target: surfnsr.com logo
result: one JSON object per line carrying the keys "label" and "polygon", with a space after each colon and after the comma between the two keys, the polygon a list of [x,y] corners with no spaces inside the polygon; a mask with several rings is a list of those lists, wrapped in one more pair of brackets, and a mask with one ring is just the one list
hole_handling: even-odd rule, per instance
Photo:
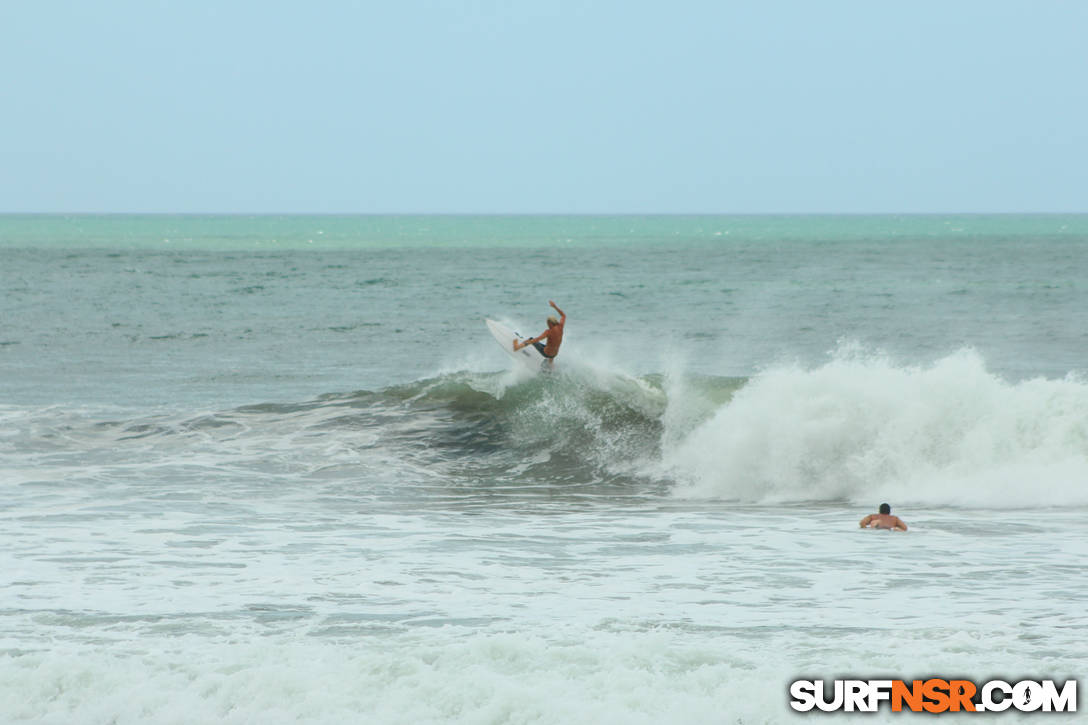
{"label": "surfnsr.com logo", "polygon": [[795,711],[808,712],[814,709],[825,712],[877,712],[885,702],[893,712],[907,711],[935,713],[954,712],[1000,712],[1012,709],[1022,712],[1077,712],[1077,680],[1067,680],[1059,687],[1054,680],[1024,680],[1014,683],[998,680],[991,680],[980,685],[968,680],[931,678],[926,680],[914,680],[844,679],[825,684],[824,680],[796,680],[790,684],[790,705]]}

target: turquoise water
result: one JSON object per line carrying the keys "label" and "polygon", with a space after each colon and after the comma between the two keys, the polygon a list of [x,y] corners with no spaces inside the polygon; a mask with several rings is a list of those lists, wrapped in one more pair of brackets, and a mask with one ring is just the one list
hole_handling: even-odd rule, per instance
{"label": "turquoise water", "polygon": [[744,376],[782,362],[820,363],[845,344],[890,354],[904,364],[926,364],[966,347],[980,352],[990,370],[1016,379],[1083,370],[1085,331],[1078,323],[1083,306],[1088,217],[398,217],[7,217],[0,217],[5,326],[0,333],[6,371],[0,392],[16,402],[95,402],[98,390],[113,400],[176,402],[293,400],[358,388],[376,389],[485,361],[498,365],[482,322],[485,317],[506,317],[516,328],[542,326],[554,298],[572,315],[568,349],[645,375],[676,367],[707,375]]}
{"label": "turquoise water", "polygon": [[748,216],[435,216],[115,215],[1,215],[0,220],[0,247],[211,250],[226,251],[277,249],[329,249],[340,250],[415,247],[565,247],[715,244],[723,242],[840,242],[911,240],[990,240],[1046,241],[1081,238],[1088,234],[1088,215]]}
{"label": "turquoise water", "polygon": [[[1088,553],[1088,327],[1088,216],[814,217],[414,217],[0,216],[0,517],[0,720],[39,722],[781,722],[790,679],[839,676],[1075,678],[1086,666],[1083,560]],[[556,374],[538,377],[515,371],[482,322],[492,316],[528,334],[542,331],[551,298],[570,316]],[[912,527],[906,535],[860,532],[856,522],[883,500]]]}

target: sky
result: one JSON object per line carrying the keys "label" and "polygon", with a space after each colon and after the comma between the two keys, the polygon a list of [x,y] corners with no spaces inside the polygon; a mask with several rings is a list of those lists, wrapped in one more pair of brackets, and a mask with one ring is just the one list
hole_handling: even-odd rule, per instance
{"label": "sky", "polygon": [[760,1],[694,0],[373,1],[121,0],[11,2],[0,3],[0,212],[267,213],[1088,213],[1088,4],[1079,0]]}

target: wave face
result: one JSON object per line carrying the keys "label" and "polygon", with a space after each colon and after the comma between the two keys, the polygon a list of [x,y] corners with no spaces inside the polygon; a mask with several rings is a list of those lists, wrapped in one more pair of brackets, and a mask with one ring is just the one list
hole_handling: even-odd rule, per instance
{"label": "wave face", "polygon": [[512,373],[456,372],[379,390],[329,394],[308,401],[251,405],[209,412],[179,411],[135,414],[126,409],[10,408],[0,410],[0,447],[11,453],[7,474],[15,481],[37,481],[44,475],[92,483],[153,481],[165,486],[198,489],[227,486],[244,490],[243,496],[331,482],[355,495],[401,498],[417,494],[464,499],[532,495],[641,495],[664,492],[668,484],[644,474],[659,461],[666,399],[658,381],[608,373],[590,368],[572,368],[563,374],[521,378]]}
{"label": "wave face", "polygon": [[359,412],[363,423],[392,422],[380,428],[381,443],[418,466],[431,470],[460,486],[483,486],[498,490],[525,490],[538,486],[570,491],[581,487],[616,494],[643,491],[654,484],[640,472],[659,458],[666,399],[657,382],[583,368],[566,373],[525,378],[513,373],[454,373],[372,393],[355,394],[347,402],[364,409]]}
{"label": "wave face", "polygon": [[149,480],[202,487],[211,479],[254,492],[333,481],[349,490],[399,498],[421,493],[460,501],[584,496],[714,499],[756,504],[850,502],[871,506],[880,503],[990,508],[1082,506],[1088,504],[1088,385],[1075,377],[1008,382],[988,371],[978,355],[966,350],[925,367],[903,367],[885,358],[847,350],[819,368],[778,367],[749,378],[699,377],[673,374],[636,377],[591,366],[569,366],[561,373],[525,378],[509,373],[456,372],[379,390],[332,394],[303,402],[254,405],[206,413],[173,413],[104,420],[100,414],[64,408],[6,409],[0,419],[12,480],[35,480],[47,470],[59,478],[100,481]]}
{"label": "wave face", "polygon": [[965,350],[926,367],[900,367],[885,358],[847,350],[817,369],[775,368],[752,378],[731,400],[689,431],[677,436],[663,453],[662,468],[677,480],[676,494],[685,497],[713,497],[748,502],[890,502],[991,508],[1076,506],[1088,504],[1088,385],[1072,377],[1061,380],[1035,379],[1012,384],[987,371],[979,355]]}

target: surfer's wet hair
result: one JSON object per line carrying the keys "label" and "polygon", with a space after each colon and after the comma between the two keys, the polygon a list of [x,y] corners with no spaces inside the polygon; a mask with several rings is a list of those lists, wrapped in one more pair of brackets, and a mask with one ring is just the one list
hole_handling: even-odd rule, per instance
{"label": "surfer's wet hair", "polygon": [[559,324],[559,320],[554,316],[549,316],[547,319],[547,323],[551,326],[557,325]]}
{"label": "surfer's wet hair", "polygon": [[879,513],[885,515],[890,514],[891,510],[890,505],[886,503],[882,503],[879,507]]}

